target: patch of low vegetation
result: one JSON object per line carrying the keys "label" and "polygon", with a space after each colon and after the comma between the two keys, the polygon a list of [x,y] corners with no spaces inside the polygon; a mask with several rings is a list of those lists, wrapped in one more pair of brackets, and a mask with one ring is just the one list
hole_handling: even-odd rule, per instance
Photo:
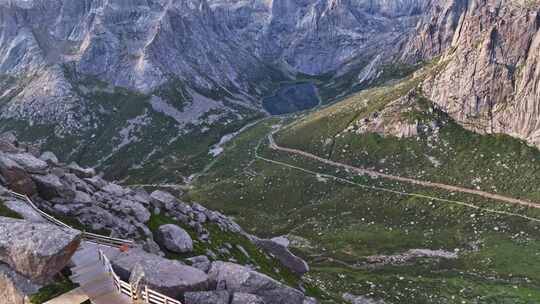
{"label": "patch of low vegetation", "polygon": [[5,217],[17,219],[23,219],[23,217],[21,215],[14,211],[10,209],[5,205],[3,201],[0,200],[0,216]]}
{"label": "patch of low vegetation", "polygon": [[78,285],[69,280],[68,276],[70,276],[68,272],[63,271],[63,272],[57,275],[55,282],[50,284],[43,287],[35,294],[30,297],[30,303],[35,304],[41,304],[57,297],[74,289],[78,287]]}

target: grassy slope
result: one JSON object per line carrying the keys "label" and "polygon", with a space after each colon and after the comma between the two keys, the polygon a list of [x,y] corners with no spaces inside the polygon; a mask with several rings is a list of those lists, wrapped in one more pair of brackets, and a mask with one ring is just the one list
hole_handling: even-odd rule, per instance
{"label": "grassy slope", "polygon": [[[194,241],[194,251],[188,254],[178,254],[170,252],[165,248],[160,248],[166,253],[168,258],[180,260],[188,263],[185,259],[193,256],[202,255],[206,255],[208,250],[212,251],[216,256],[216,260],[227,261],[231,259],[243,265],[254,265],[259,271],[268,275],[273,278],[286,284],[295,287],[302,285],[308,290],[308,294],[315,296],[319,295],[320,291],[315,287],[302,281],[299,277],[283,266],[274,258],[268,255],[258,248],[250,241],[246,237],[221,230],[216,224],[206,224],[205,227],[210,233],[210,242],[197,241],[196,233],[194,229],[162,214],[153,214],[147,225],[155,234],[161,225],[170,224],[174,224],[179,226],[186,230],[192,237]],[[248,253],[247,257],[238,246],[244,249]],[[228,248],[228,252],[219,251],[223,248]]]}
{"label": "grassy slope", "polygon": [[[326,292],[325,302],[339,302],[342,291],[370,295],[395,303],[533,303],[540,302],[540,257],[537,253],[540,248],[540,225],[522,218],[481,211],[455,204],[366,189],[254,159],[254,149],[276,121],[266,121],[243,134],[233,141],[208,175],[203,176],[190,194],[191,198],[235,216],[244,227],[258,234],[272,236],[289,233],[296,237],[295,250],[309,261],[313,269],[306,278]],[[389,101],[415,87],[418,81],[412,78],[394,87],[380,88],[361,93],[343,102],[306,116],[286,129],[279,138],[281,144],[288,145],[341,161],[387,169],[391,172],[414,176],[419,172],[426,171],[419,177],[468,184],[467,180],[476,178],[473,173],[495,170],[490,180],[501,192],[536,197],[527,178],[534,180],[538,151],[506,136],[481,136],[465,130],[450,121],[441,129],[439,143],[434,149],[427,136],[418,140],[381,137],[377,135],[348,135],[325,145],[326,141],[346,128],[352,120],[381,108]],[[397,183],[354,176],[299,157],[274,152],[261,148],[261,153],[267,157],[308,168],[314,171],[342,176],[362,184],[462,201],[489,209],[506,211],[540,218],[540,212],[503,204],[468,195],[456,194]],[[412,264],[371,269],[358,268],[367,256],[378,254],[397,254],[415,248],[461,250],[458,260],[421,259]],[[436,169],[424,154],[437,158],[446,165]],[[520,166],[525,174],[511,174],[513,164]],[[358,158],[358,151],[367,150],[369,157]],[[507,166],[499,169],[499,160]],[[390,159],[383,164],[379,163],[382,158]]]}

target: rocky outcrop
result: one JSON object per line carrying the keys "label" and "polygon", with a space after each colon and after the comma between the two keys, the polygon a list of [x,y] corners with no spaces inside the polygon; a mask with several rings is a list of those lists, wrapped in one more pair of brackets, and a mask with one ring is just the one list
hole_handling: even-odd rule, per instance
{"label": "rocky outcrop", "polygon": [[120,276],[126,280],[128,280],[135,266],[139,266],[144,274],[144,283],[151,288],[174,298],[180,298],[185,292],[194,291],[202,291],[208,289],[210,284],[208,275],[198,269],[184,265],[179,262],[166,259],[155,255],[149,254],[141,250],[131,250],[116,256],[112,262],[115,269]]}
{"label": "rocky outcrop", "polygon": [[175,225],[170,224],[166,225],[163,225],[159,227],[156,237],[156,241],[163,246],[168,250],[172,252],[178,253],[182,253],[191,252],[193,249],[193,241],[188,233],[183,229]]}
{"label": "rocky outcrop", "polygon": [[538,117],[538,91],[537,84],[540,76],[537,71],[539,62],[538,55],[540,48],[540,4],[531,1],[456,0],[439,2],[431,13],[418,27],[419,33],[412,38],[410,49],[416,50],[414,58],[429,58],[441,55],[441,71],[424,82],[423,91],[425,95],[464,127],[480,133],[502,133],[523,139],[534,145],[540,146],[540,121]]}
{"label": "rocky outcrop", "polygon": [[[53,215],[61,215],[75,219],[88,230],[95,230],[102,234],[109,234],[126,239],[138,240],[136,245],[127,251],[110,256],[114,269],[123,279],[155,290],[177,299],[190,295],[192,300],[204,303],[217,297],[228,303],[259,303],[261,298],[267,303],[301,303],[304,298],[302,292],[284,285],[256,271],[238,264],[212,261],[223,259],[237,262],[231,251],[242,254],[251,264],[255,261],[239,242],[224,243],[217,249],[210,246],[214,240],[209,225],[220,230],[218,237],[225,233],[248,242],[256,239],[247,233],[231,218],[196,203],[188,204],[163,191],[155,191],[151,195],[140,189],[134,190],[104,180],[97,175],[92,176],[73,170],[74,164],[68,167],[58,161],[43,161],[46,165],[30,173],[23,167],[10,158],[12,153],[0,152],[7,164],[30,176],[38,191],[31,199],[39,208]],[[27,203],[0,186],[0,199],[5,202],[5,206],[20,213],[28,222],[8,219],[0,219],[0,262],[4,262],[16,271],[34,281],[44,282],[63,267],[78,245],[79,232],[67,231],[43,223],[43,219]],[[179,224],[164,224],[153,232],[149,228],[152,212]],[[180,253],[187,257],[181,261],[165,259],[162,247],[169,253]],[[207,245],[205,254],[189,258],[196,244],[198,252]],[[12,188],[1,171],[1,180],[4,186]],[[290,252],[281,250],[274,255],[286,254],[294,257]],[[161,244],[161,249],[154,241],[154,237]],[[20,160],[27,156],[19,155]],[[77,171],[89,171],[83,168]],[[242,278],[246,274],[250,278]]]}
{"label": "rocky outcrop", "polygon": [[60,198],[68,200],[73,200],[76,195],[75,191],[67,185],[63,183],[59,177],[55,175],[51,174],[45,175],[33,175],[32,177],[37,186],[38,192],[41,197],[47,200],[51,200],[56,198]]}
{"label": "rocky outcrop", "polygon": [[260,297],[268,304],[302,304],[305,298],[302,292],[284,285],[267,276],[240,265],[224,262],[214,262],[209,272],[209,276],[212,283],[215,284],[218,290],[226,290],[235,293],[249,293]]}
{"label": "rocky outcrop", "polygon": [[0,152],[0,181],[14,191],[31,196],[36,193],[36,186],[31,177],[29,173],[27,172],[6,154]]}
{"label": "rocky outcrop", "polygon": [[262,248],[267,252],[271,254],[277,258],[283,265],[299,275],[302,275],[309,271],[309,267],[307,263],[302,259],[294,254],[289,250],[287,246],[274,240],[260,239],[255,239],[254,241],[256,245]]}
{"label": "rocky outcrop", "polygon": [[22,220],[18,220],[0,217],[0,261],[8,265],[19,273],[37,282],[45,282],[50,279],[62,269],[66,266],[69,260],[76,250],[80,242],[80,232],[63,230],[55,226],[47,224],[32,223]]}

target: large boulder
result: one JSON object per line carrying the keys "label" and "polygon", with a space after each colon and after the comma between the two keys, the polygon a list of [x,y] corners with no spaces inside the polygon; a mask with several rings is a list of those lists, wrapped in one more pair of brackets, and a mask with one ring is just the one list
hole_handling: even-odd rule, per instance
{"label": "large boulder", "polygon": [[40,223],[33,223],[26,221],[0,217],[0,261],[8,265],[21,274],[37,282],[46,282],[49,280],[67,265],[71,257],[77,249],[80,243],[81,233],[74,230],[64,230],[56,226]]}
{"label": "large boulder", "polygon": [[37,186],[38,192],[41,197],[46,200],[51,200],[55,198],[61,198],[70,201],[74,199],[76,195],[75,191],[61,181],[59,177],[53,174],[48,174],[46,175],[32,175],[32,178]]}
{"label": "large boulder", "polygon": [[193,241],[189,234],[183,229],[176,225],[171,224],[167,224],[159,227],[156,236],[156,241],[161,245],[171,252],[180,253],[185,253],[193,251]]}
{"label": "large boulder", "polygon": [[19,274],[15,271],[5,264],[0,264],[0,303],[13,304],[25,304],[30,303],[30,295],[37,293],[41,286],[33,282],[27,278]]}
{"label": "large boulder", "polygon": [[137,202],[125,199],[118,199],[111,204],[111,208],[115,211],[120,212],[128,216],[133,216],[137,221],[141,223],[145,223],[149,221],[151,216],[150,212],[141,204]]}
{"label": "large boulder", "polygon": [[95,176],[91,178],[85,178],[84,181],[91,185],[95,188],[97,189],[101,189],[107,186],[107,182],[100,177],[99,176]]}
{"label": "large boulder", "polygon": [[302,259],[294,254],[287,248],[286,243],[283,242],[282,239],[262,239],[252,238],[256,245],[263,249],[274,256],[286,267],[297,274],[302,275],[309,271],[309,267],[307,263]]}
{"label": "large boulder", "polygon": [[36,186],[31,177],[20,165],[10,158],[4,153],[0,153],[0,181],[14,191],[31,196],[36,193]]}
{"label": "large boulder", "polygon": [[207,274],[195,268],[184,265],[177,261],[170,260],[151,254],[145,252],[139,249],[134,249],[120,254],[113,259],[112,263],[115,270],[121,278],[128,280],[134,267],[139,264],[144,272],[144,282],[148,287],[173,298],[180,298],[185,292],[194,291],[203,291],[208,289],[209,285],[209,279]]}
{"label": "large boulder", "polygon": [[230,296],[229,292],[225,291],[204,291],[202,292],[189,292],[185,293],[184,298],[184,303],[187,304],[229,304],[230,300]]}
{"label": "large boulder", "polygon": [[242,293],[234,293],[233,297],[231,301],[231,304],[265,304],[264,300],[260,297],[252,294]]}
{"label": "large boulder", "polygon": [[43,153],[42,153],[39,159],[49,164],[54,165],[58,165],[59,163],[59,161],[57,157],[53,152],[47,151]]}
{"label": "large boulder", "polygon": [[110,183],[103,187],[102,186],[102,191],[103,191],[117,197],[120,197],[125,195],[130,191],[118,185],[113,183]]}
{"label": "large boulder", "polygon": [[232,263],[231,262],[213,262],[209,274],[210,279],[213,285],[215,285],[217,290],[226,290],[230,292],[241,293],[247,293],[256,295],[262,298],[266,304],[302,304],[305,298],[302,292],[287,286],[265,275],[252,270],[244,266]]}
{"label": "large boulder", "polygon": [[91,168],[83,168],[79,166],[79,165],[75,163],[71,163],[67,168],[68,169],[70,173],[75,174],[77,177],[82,178],[91,178],[96,175],[95,169]]}
{"label": "large boulder", "polygon": [[45,174],[48,168],[48,164],[45,162],[37,158],[30,154],[26,153],[16,153],[14,154],[9,154],[8,157],[14,161],[22,167],[26,171],[30,173],[37,174]]}
{"label": "large boulder", "polygon": [[23,150],[18,147],[19,145],[17,141],[16,136],[12,133],[2,133],[4,134],[0,134],[0,151],[4,152],[13,153],[19,153],[23,151]]}
{"label": "large boulder", "polygon": [[177,203],[177,199],[171,194],[167,192],[159,190],[156,190],[150,194],[151,202],[152,205],[156,208],[168,210],[171,210],[173,206]]}
{"label": "large boulder", "polygon": [[11,210],[18,214],[23,218],[31,222],[44,223],[48,223],[41,214],[40,214],[28,204],[26,202],[16,199],[9,199],[11,200],[4,201],[4,205]]}

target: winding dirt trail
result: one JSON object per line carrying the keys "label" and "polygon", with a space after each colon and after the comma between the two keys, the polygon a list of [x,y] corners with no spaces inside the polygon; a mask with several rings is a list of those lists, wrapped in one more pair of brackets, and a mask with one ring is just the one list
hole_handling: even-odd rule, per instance
{"label": "winding dirt trail", "polygon": [[441,189],[453,192],[457,192],[476,195],[486,198],[513,204],[520,205],[532,208],[540,208],[540,204],[526,200],[514,198],[493,193],[456,186],[420,180],[382,173],[337,162],[327,159],[318,156],[301,150],[283,147],[279,146],[275,141],[273,137],[273,133],[268,135],[269,147],[274,150],[290,153],[303,156],[332,166],[338,167],[364,175],[368,175],[377,178],[381,178],[428,187]]}

